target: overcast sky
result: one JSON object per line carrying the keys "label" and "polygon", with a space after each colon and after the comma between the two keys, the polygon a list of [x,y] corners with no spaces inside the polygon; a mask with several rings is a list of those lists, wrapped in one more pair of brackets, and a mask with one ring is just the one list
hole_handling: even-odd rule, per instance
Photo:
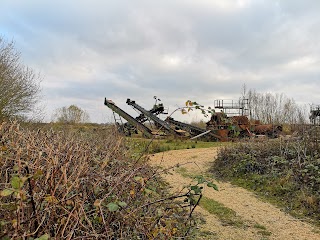
{"label": "overcast sky", "polygon": [[[35,0],[1,0],[0,15],[0,35],[9,41],[13,39],[17,48],[21,53],[23,62],[42,74],[43,102],[45,106],[46,120],[50,121],[53,110],[60,107],[75,104],[89,112],[92,122],[105,122],[111,120],[111,110],[102,104],[105,97],[111,99],[119,106],[133,115],[138,116],[125,102],[128,97],[147,109],[152,107],[154,95],[158,96],[171,112],[190,98],[207,106],[213,106],[214,99],[239,99],[243,84],[260,92],[275,92],[284,93],[302,104],[320,103],[319,91],[320,79],[320,0],[284,0],[280,1],[264,0],[134,0],[57,0],[53,1]],[[198,115],[189,115],[189,121],[198,120]],[[172,116],[180,120],[180,114],[176,113]]]}

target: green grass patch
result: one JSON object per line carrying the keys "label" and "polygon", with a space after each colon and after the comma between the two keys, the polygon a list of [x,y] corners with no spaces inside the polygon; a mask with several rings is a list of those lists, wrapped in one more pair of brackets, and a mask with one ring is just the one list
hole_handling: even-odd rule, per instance
{"label": "green grass patch", "polygon": [[141,138],[128,138],[130,137],[126,138],[126,145],[132,149],[134,153],[147,153],[147,154],[163,152],[173,150],[187,149],[202,148],[206,148],[222,146],[226,145],[228,143],[214,142],[192,141],[192,140],[170,139],[153,139],[153,140]]}
{"label": "green grass patch", "polygon": [[266,227],[260,224],[256,223],[253,227],[259,230],[257,232],[260,236],[261,234],[264,238],[261,239],[268,239],[267,237],[272,235],[273,234],[269,231],[268,231]]}
{"label": "green grass patch", "polygon": [[254,226],[253,227],[257,229],[266,230],[266,227],[260,224],[256,224],[258,223],[254,224]]}
{"label": "green grass patch", "polygon": [[[185,178],[189,178],[196,179],[196,177],[200,175],[204,177],[207,180],[213,181],[214,179],[213,177],[212,179],[212,174],[208,173],[202,173],[200,174],[196,173],[192,173],[188,172],[186,168],[184,167],[178,167],[174,170],[178,173],[183,177]],[[190,164],[192,164],[191,162]]]}
{"label": "green grass patch", "polygon": [[257,231],[257,233],[265,237],[270,236],[273,234],[269,231],[263,230],[259,230],[261,231]]}
{"label": "green grass patch", "polygon": [[196,176],[191,174],[187,171],[187,169],[183,167],[179,167],[174,170],[182,176],[182,177],[187,178],[193,178]]}
{"label": "green grass patch", "polygon": [[202,197],[200,201],[200,206],[204,208],[206,210],[211,214],[215,215],[223,224],[227,225],[231,225],[237,227],[244,227],[245,225],[243,220],[238,216],[237,216],[235,211],[231,209],[224,206],[223,204],[216,201],[212,199],[206,197]]}

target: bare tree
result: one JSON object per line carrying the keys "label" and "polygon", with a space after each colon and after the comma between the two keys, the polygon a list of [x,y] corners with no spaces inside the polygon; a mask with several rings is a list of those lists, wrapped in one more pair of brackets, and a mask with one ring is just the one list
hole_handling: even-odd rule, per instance
{"label": "bare tree", "polygon": [[90,120],[88,113],[84,110],[80,108],[75,105],[71,105],[68,107],[63,107],[56,110],[53,116],[54,121],[61,123],[70,123],[72,124],[89,122],[89,118]]}
{"label": "bare tree", "polygon": [[305,106],[299,106],[292,98],[288,98],[285,94],[281,93],[282,94],[276,93],[275,94],[269,93],[259,93],[254,90],[250,89],[248,93],[247,92],[247,97],[249,100],[250,117],[253,119],[257,119],[262,121],[264,123],[274,123],[281,124],[286,123],[290,124],[305,123],[307,122],[307,115],[305,111]]}
{"label": "bare tree", "polygon": [[30,68],[26,66],[21,63],[20,54],[15,48],[13,42],[9,42],[5,41],[1,36],[0,38],[0,119],[22,116],[32,111],[39,99],[40,85],[40,79],[39,74],[37,74]]}

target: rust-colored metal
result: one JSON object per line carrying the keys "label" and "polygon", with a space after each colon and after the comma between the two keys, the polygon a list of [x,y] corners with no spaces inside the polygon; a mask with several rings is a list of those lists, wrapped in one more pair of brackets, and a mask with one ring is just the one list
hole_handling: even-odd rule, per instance
{"label": "rust-colored metal", "polygon": [[225,113],[221,111],[216,113],[212,115],[211,119],[207,123],[207,130],[211,130],[215,134],[219,136],[218,140],[223,141],[232,141],[240,138],[247,137],[252,137],[255,135],[265,135],[268,137],[278,137],[283,130],[281,125],[267,124],[261,124],[259,120],[250,121],[247,116],[236,116],[228,117]]}
{"label": "rust-colored metal", "polygon": [[[247,100],[243,99],[237,104],[233,104],[229,105],[225,102],[221,100],[217,101],[217,105],[214,106],[222,111],[214,113],[206,124],[206,129],[199,128],[188,124],[177,121],[172,118],[167,118],[165,121],[156,116],[165,112],[162,104],[155,104],[152,109],[148,111],[128,98],[127,103],[142,113],[138,117],[134,118],[115,105],[112,101],[105,99],[105,104],[128,122],[118,125],[129,132],[131,135],[131,127],[136,133],[138,129],[143,132],[145,136],[151,138],[156,132],[157,136],[159,131],[148,128],[149,125],[142,124],[148,120],[153,122],[155,127],[162,129],[164,133],[179,137],[192,137],[196,138],[200,137],[204,137],[208,140],[219,141],[233,141],[242,138],[250,138],[254,136],[258,136],[264,135],[268,137],[278,137],[281,133],[283,129],[281,125],[267,124],[261,124],[259,120],[249,120],[248,115],[234,115],[237,112],[244,114],[247,112]],[[320,106],[312,110],[310,119],[314,119],[315,122],[320,116]],[[235,112],[226,114],[225,110],[238,110]],[[116,117],[115,120],[117,122]]]}
{"label": "rust-colored metal", "polygon": [[229,132],[229,130],[227,129],[220,129],[216,131],[216,135],[219,136],[219,140],[222,142],[230,141],[229,140],[229,136],[228,138]]}
{"label": "rust-colored metal", "polygon": [[266,135],[270,137],[278,137],[278,135],[282,132],[283,128],[281,125],[269,124],[260,124],[262,125],[257,125],[253,127],[253,132],[258,135]]}

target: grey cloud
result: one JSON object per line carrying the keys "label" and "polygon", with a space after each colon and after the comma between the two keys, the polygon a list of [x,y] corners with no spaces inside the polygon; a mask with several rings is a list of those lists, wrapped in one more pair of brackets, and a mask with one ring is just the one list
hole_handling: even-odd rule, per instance
{"label": "grey cloud", "polygon": [[319,71],[316,66],[319,60],[320,36],[317,30],[320,26],[320,4],[318,0],[310,1],[243,1],[248,5],[240,6],[238,1],[189,1],[157,1],[151,2],[146,0],[132,1],[125,0],[109,1],[49,1],[31,0],[27,2],[6,0],[2,8],[3,12],[0,16],[0,34],[13,34],[5,37],[14,38],[27,64],[41,71],[44,77],[44,94],[50,104],[48,112],[57,107],[78,102],[91,111],[93,121],[101,121],[101,106],[97,99],[110,98],[127,108],[124,100],[128,97],[141,102],[152,102],[153,95],[159,95],[171,109],[191,98],[209,106],[217,98],[237,98],[240,94],[242,84],[246,83],[248,88],[254,88],[260,91],[286,92],[290,88],[289,94],[298,96],[300,102],[317,101],[317,94],[298,91],[301,85],[306,92],[308,86],[319,84]]}

